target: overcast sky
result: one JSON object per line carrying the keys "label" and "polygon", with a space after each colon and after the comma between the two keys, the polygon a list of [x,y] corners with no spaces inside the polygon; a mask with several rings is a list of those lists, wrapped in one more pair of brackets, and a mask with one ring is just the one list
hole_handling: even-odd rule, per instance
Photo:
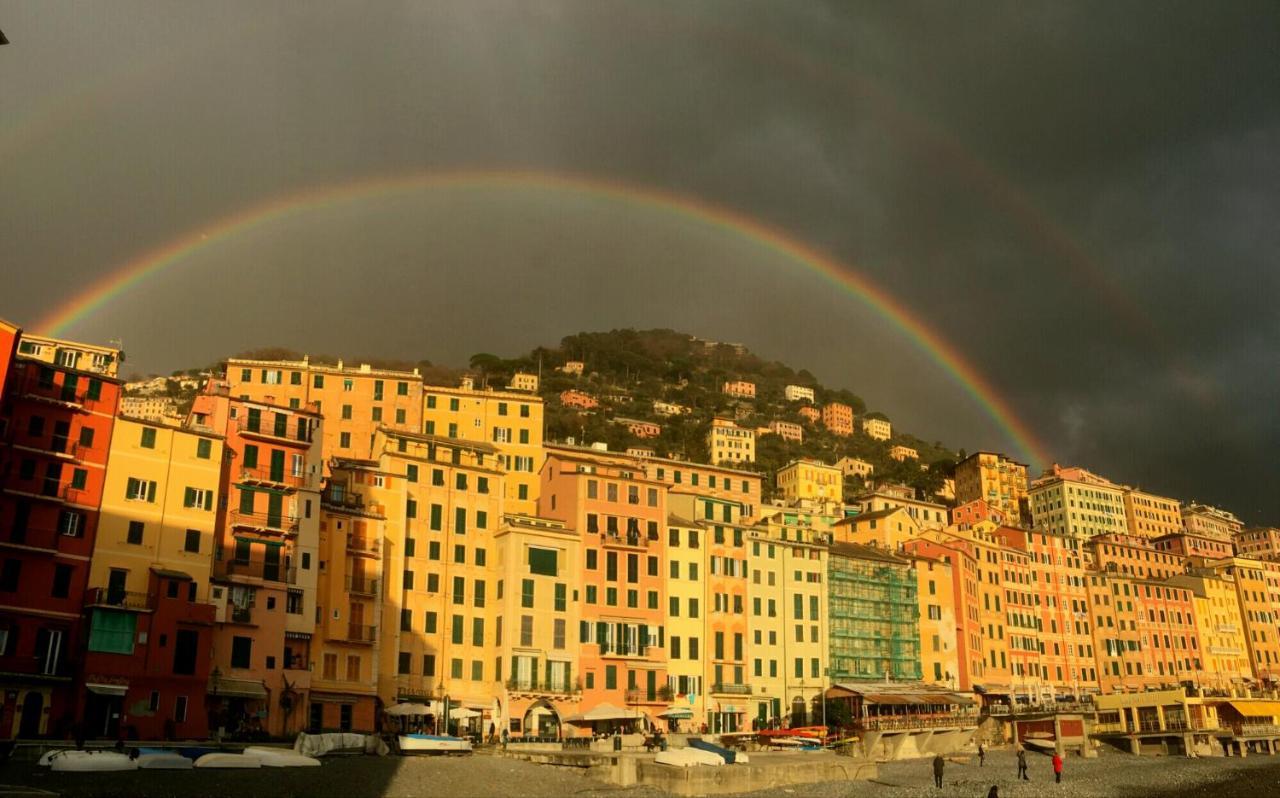
{"label": "overcast sky", "polygon": [[[30,325],[90,281],[173,239],[278,195],[382,175],[487,168],[569,173],[676,192],[766,222],[871,278],[953,342],[1040,435],[1056,459],[1182,498],[1221,503],[1253,522],[1280,523],[1275,447],[1280,441],[1280,81],[1280,4],[1268,3],[906,3],[726,2],[41,3],[0,1],[0,27],[13,43],[0,51],[0,315]],[[316,207],[211,243],[74,326],[68,333],[88,341],[123,340],[133,371],[173,370],[259,344],[461,363],[478,350],[512,355],[580,330],[664,326],[748,346],[859,393],[909,431],[959,447],[1012,450],[1012,442],[942,370],[882,318],[791,261],[746,239],[664,210],[566,191],[526,187],[433,189]]]}

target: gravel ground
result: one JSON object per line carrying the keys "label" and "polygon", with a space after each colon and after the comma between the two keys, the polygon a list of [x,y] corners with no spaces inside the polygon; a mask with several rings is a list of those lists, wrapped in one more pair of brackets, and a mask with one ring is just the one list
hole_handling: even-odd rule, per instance
{"label": "gravel ground", "polygon": [[[663,794],[650,788],[623,789],[589,779],[575,771],[482,754],[467,757],[361,757],[328,759],[321,768],[238,771],[142,771],[108,774],[56,774],[30,763],[10,762],[0,772],[0,785],[27,785],[71,798],[134,796],[141,798],[308,798],[316,795],[349,798],[466,798],[477,796],[536,798],[662,798]],[[973,757],[966,763],[948,761],[942,791],[932,787],[931,759],[886,763],[874,782],[833,782],[753,793],[748,798],[920,798],[963,796],[984,798],[992,784],[999,785],[1001,798],[1039,798],[1046,795],[1067,798],[1174,798],[1181,796],[1236,798],[1280,795],[1280,757],[1189,759],[1136,757],[1105,751],[1095,760],[1067,757],[1063,784],[1054,784],[1049,758],[1037,754],[1029,758],[1031,782],[1015,782],[1016,766],[1012,752],[991,751],[982,769]]]}

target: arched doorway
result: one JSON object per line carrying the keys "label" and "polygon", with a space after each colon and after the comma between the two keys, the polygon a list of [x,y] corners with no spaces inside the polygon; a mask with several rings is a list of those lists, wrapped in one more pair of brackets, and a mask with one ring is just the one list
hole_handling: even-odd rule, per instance
{"label": "arched doorway", "polygon": [[797,696],[792,700],[790,726],[793,728],[807,726],[807,703],[801,696]]}
{"label": "arched doorway", "polygon": [[18,734],[19,738],[33,738],[39,736],[39,732],[43,708],[43,695],[35,690],[27,693],[23,701]]}
{"label": "arched doorway", "polygon": [[526,736],[551,739],[559,739],[561,720],[558,712],[545,698],[532,703],[525,713],[522,722],[522,728]]}

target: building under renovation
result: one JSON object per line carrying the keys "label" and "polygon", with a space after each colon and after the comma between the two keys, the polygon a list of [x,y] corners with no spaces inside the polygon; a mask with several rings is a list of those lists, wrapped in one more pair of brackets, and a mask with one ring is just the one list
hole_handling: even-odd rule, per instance
{"label": "building under renovation", "polygon": [[828,555],[827,582],[829,622],[829,676],[832,681],[867,680],[917,680],[921,679],[916,578],[910,561],[878,547],[849,543],[834,543]]}

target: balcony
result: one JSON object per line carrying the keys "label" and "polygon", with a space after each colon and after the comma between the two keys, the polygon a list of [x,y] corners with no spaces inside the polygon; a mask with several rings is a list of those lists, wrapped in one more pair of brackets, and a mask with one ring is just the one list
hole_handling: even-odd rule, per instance
{"label": "balcony", "polygon": [[255,423],[251,423],[251,419],[246,415],[237,419],[237,428],[241,435],[260,438],[275,441],[282,441],[294,444],[309,444],[308,440],[299,438],[295,435],[289,435],[288,424],[278,426],[260,419]]}
{"label": "balcony", "polygon": [[355,555],[362,556],[379,557],[381,552],[381,539],[372,537],[352,535],[348,535],[347,542],[347,551]]}
{"label": "balcony", "polygon": [[28,527],[24,529],[13,528],[9,531],[8,535],[0,539],[0,545],[19,546],[30,549],[36,549],[49,552],[56,552],[58,548],[58,541],[61,536],[57,529]]}
{"label": "balcony", "polygon": [[296,584],[297,572],[296,566],[287,568],[281,563],[268,563],[261,560],[239,560],[232,559],[215,561],[214,572],[214,577],[292,584]]}
{"label": "balcony", "polygon": [[628,689],[625,693],[625,702],[628,704],[665,704],[671,699],[663,697],[662,691],[656,689],[652,692],[644,689]]}
{"label": "balcony", "polygon": [[257,467],[249,468],[240,468],[238,483],[253,486],[288,488],[297,489],[305,486],[306,480],[305,475],[296,475],[288,472],[284,469],[277,469]]}
{"label": "balcony", "polygon": [[299,517],[290,515],[249,512],[238,510],[232,510],[229,514],[230,522],[232,526],[256,530],[263,532],[274,532],[284,534],[296,534],[299,523]]}
{"label": "balcony", "polygon": [[751,685],[732,683],[719,682],[713,684],[711,691],[714,694],[729,695],[750,695],[752,691]]}
{"label": "balcony", "polygon": [[867,731],[903,731],[978,726],[979,718],[970,714],[958,713],[953,715],[933,716],[900,716],[868,717],[854,720],[854,728]]}
{"label": "balcony", "polygon": [[331,485],[322,492],[321,499],[323,504],[333,508],[360,512],[364,512],[364,500],[363,496],[349,492],[344,488]]}
{"label": "balcony", "polygon": [[146,592],[130,591],[109,587],[91,587],[85,591],[84,607],[101,607],[142,611],[152,609],[152,595]]}
{"label": "balcony", "polygon": [[87,490],[82,488],[77,488],[67,485],[62,488],[61,493],[61,497],[63,501],[70,504],[81,505],[90,503],[89,496]]}
{"label": "balcony", "polygon": [[78,383],[75,391],[67,391],[64,386],[52,383],[42,383],[39,378],[39,369],[36,369],[24,379],[18,392],[25,398],[78,409],[82,409],[87,396],[88,382]]}
{"label": "balcony", "polygon": [[376,597],[379,591],[380,580],[373,578],[368,578],[361,576],[351,576],[349,575],[346,580],[346,588],[349,594],[365,596]]}
{"label": "balcony", "polygon": [[367,644],[371,645],[376,642],[376,627],[371,625],[348,624],[346,630],[346,635],[342,638],[348,642]]}
{"label": "balcony", "polygon": [[562,681],[557,683],[547,680],[517,679],[509,679],[506,684],[507,691],[514,693],[525,693],[539,695],[566,696],[580,694],[582,689],[581,683],[566,684]]}
{"label": "balcony", "polygon": [[226,615],[226,622],[241,625],[253,625],[253,607],[239,607],[228,605]]}
{"label": "balcony", "polygon": [[637,533],[631,533],[623,534],[619,533],[601,532],[599,537],[603,546],[611,547],[643,549],[647,548],[649,542],[648,538],[641,534]]}

